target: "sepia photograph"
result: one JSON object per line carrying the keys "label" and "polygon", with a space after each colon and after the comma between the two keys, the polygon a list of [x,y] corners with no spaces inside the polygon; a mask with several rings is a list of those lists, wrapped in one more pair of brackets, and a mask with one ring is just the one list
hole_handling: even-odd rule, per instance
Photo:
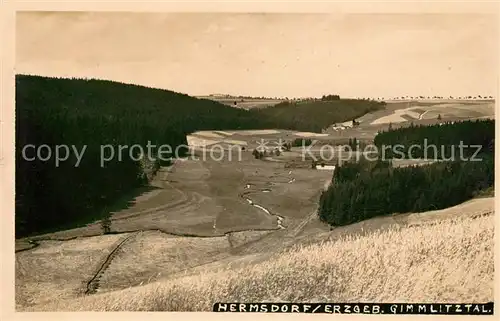
{"label": "sepia photograph", "polygon": [[495,163],[495,107],[498,90],[498,13],[461,12],[159,12],[115,11],[19,11],[15,13],[15,236],[15,308],[17,312],[170,311],[359,314],[493,314],[494,291]]}

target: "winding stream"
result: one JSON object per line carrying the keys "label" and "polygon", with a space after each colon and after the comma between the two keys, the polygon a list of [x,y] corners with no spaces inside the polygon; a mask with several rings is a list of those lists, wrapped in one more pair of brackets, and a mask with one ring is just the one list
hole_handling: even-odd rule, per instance
{"label": "winding stream", "polygon": [[[277,218],[277,225],[279,229],[285,229],[286,227],[282,224],[284,220],[284,217],[281,216],[276,214],[272,214],[269,210],[261,205],[255,203],[254,201],[247,197],[244,197],[245,194],[248,194],[248,192],[241,195],[249,204],[263,211],[267,214],[272,216],[276,216]],[[261,191],[264,192],[269,192],[272,190],[268,189],[265,189]],[[245,185],[247,186],[251,185],[249,184]]]}

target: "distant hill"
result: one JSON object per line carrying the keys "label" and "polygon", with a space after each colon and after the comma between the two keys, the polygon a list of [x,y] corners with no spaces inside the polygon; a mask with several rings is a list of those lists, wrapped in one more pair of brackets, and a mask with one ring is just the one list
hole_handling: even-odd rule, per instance
{"label": "distant hill", "polygon": [[254,97],[236,96],[217,94],[213,94],[206,96],[198,96],[195,98],[203,99],[207,99],[211,100],[233,107],[248,110],[258,108],[263,108],[275,105],[284,101],[285,100],[279,99],[260,97]]}

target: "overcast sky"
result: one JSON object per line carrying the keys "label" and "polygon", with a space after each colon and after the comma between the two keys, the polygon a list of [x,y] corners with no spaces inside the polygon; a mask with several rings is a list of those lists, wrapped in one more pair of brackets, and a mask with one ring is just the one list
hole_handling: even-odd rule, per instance
{"label": "overcast sky", "polygon": [[495,95],[497,88],[497,23],[494,15],[463,14],[313,14],[147,13],[18,13],[17,18],[16,45],[16,73],[108,79],[173,90],[193,95],[219,93],[241,95],[302,97],[337,93],[344,97],[374,96],[379,97],[407,95]]}

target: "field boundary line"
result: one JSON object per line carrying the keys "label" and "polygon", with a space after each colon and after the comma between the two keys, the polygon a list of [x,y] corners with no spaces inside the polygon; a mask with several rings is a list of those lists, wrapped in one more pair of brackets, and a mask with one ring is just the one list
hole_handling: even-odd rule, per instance
{"label": "field boundary line", "polygon": [[99,287],[99,283],[103,273],[104,273],[109,266],[116,255],[119,249],[130,239],[138,234],[138,231],[122,239],[108,255],[103,262],[100,267],[91,279],[87,282],[86,287],[85,294],[87,295],[96,293]]}

